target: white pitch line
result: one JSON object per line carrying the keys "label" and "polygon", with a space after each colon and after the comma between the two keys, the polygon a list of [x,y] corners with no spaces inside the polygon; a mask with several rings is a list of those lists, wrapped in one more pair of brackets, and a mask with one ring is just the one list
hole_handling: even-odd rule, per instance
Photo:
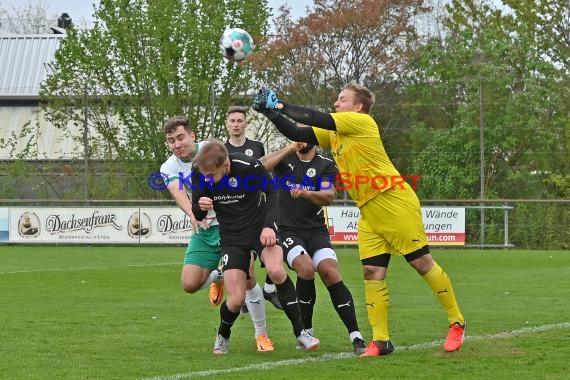
{"label": "white pitch line", "polygon": [[[237,367],[225,369],[206,370],[183,373],[167,376],[159,376],[141,379],[144,380],[175,380],[220,375],[253,370],[264,370],[290,366],[314,362],[321,362],[345,359],[355,358],[354,353],[344,353],[326,354],[319,356],[260,363],[247,365],[242,367]],[[494,340],[499,339],[506,339],[517,336],[528,335],[533,333],[570,328],[570,322],[563,322],[561,323],[544,325],[532,327],[528,327],[516,330],[506,331],[490,335],[466,336],[464,341]],[[395,347],[395,351],[408,351],[425,349],[439,346],[443,344],[443,339],[406,346],[399,346]]]}
{"label": "white pitch line", "polygon": [[50,272],[78,271],[87,270],[112,269],[138,267],[166,266],[173,265],[182,265],[182,262],[168,262],[164,263],[142,264],[130,264],[115,266],[105,266],[83,267],[59,268],[38,269],[34,270],[8,271],[0,272],[0,275],[5,274],[23,274],[27,273]]}

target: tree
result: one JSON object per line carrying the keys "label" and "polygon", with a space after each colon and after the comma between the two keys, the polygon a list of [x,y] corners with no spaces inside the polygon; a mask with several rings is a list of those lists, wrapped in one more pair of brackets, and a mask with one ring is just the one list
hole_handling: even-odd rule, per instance
{"label": "tree", "polygon": [[342,0],[316,0],[311,13],[295,22],[291,20],[289,11],[285,8],[280,8],[280,14],[276,19],[275,34],[267,37],[255,58],[260,80],[270,82],[272,86],[302,101],[309,101],[313,104],[329,104],[332,97],[336,95],[341,86],[353,80],[374,87],[386,82],[392,82],[400,76],[417,37],[412,20],[415,16],[428,10],[422,6],[423,1],[411,0],[388,1],[382,0],[360,0],[349,2]]}
{"label": "tree", "polygon": [[[410,88],[409,96],[424,104],[434,106],[415,109],[415,134],[418,140],[427,142],[413,161],[413,170],[422,173],[427,180],[420,189],[421,196],[432,198],[452,198],[456,197],[477,198],[479,194],[479,147],[478,140],[480,128],[484,127],[485,145],[485,168],[484,189],[487,197],[515,198],[522,197],[550,197],[543,181],[545,175],[567,171],[568,153],[564,125],[568,125],[568,76],[551,60],[545,59],[538,39],[525,32],[529,27],[524,19],[495,9],[486,3],[467,0],[447,7],[448,14],[443,21],[448,30],[444,39],[434,39],[421,49],[414,61],[415,71],[409,82],[416,84]],[[528,1],[522,6],[540,12],[534,1]],[[548,39],[543,35],[542,43]]]}
{"label": "tree", "polygon": [[567,75],[570,74],[570,3],[566,0],[538,0],[531,2],[525,2],[509,0],[503,0],[503,2],[512,12],[514,17],[509,18],[509,23],[505,25],[510,30],[525,35],[534,41],[533,47],[538,50],[541,54],[560,68],[565,71]]}
{"label": "tree", "polygon": [[570,128],[568,128],[570,116],[570,106],[568,102],[570,95],[570,3],[566,0],[541,0],[530,3],[508,0],[503,3],[510,8],[514,16],[506,26],[510,31],[524,36],[534,43],[530,47],[534,50],[534,54],[550,64],[548,72],[540,72],[546,78],[550,78],[554,97],[549,94],[547,99],[551,106],[547,108],[551,126],[560,132],[553,134],[557,147],[551,156],[553,167],[545,177],[545,182],[551,185],[551,195],[562,198],[566,198],[570,192],[570,152]]}
{"label": "tree", "polygon": [[0,7],[0,33],[5,32],[15,34],[38,34],[47,33],[50,27],[55,26],[58,16],[52,15],[48,15],[48,6],[47,2],[38,1],[34,3],[30,1],[25,5],[18,7],[13,7],[10,9],[4,9]]}
{"label": "tree", "polygon": [[82,30],[70,29],[50,67],[52,72],[42,87],[41,94],[45,111],[50,121],[58,127],[67,129],[80,140],[86,123],[90,132],[90,158],[99,158],[146,161],[155,168],[167,156],[161,124],[169,117],[182,114],[189,116],[200,138],[222,136],[224,112],[230,103],[241,102],[240,96],[249,89],[249,77],[253,74],[247,64],[239,65],[228,63],[219,52],[218,40],[227,25],[245,27],[255,38],[266,33],[267,23],[267,0],[203,1],[168,0],[135,0],[123,2],[102,0],[94,15],[96,23],[92,29]]}
{"label": "tree", "polygon": [[316,0],[307,17],[292,21],[288,8],[282,7],[275,21],[275,32],[264,40],[253,61],[256,68],[258,83],[267,83],[281,93],[285,100],[292,99],[299,103],[329,111],[341,87],[352,80],[366,85],[378,95],[372,114],[378,121],[383,140],[390,154],[400,168],[407,164],[403,157],[407,154],[398,150],[402,143],[402,129],[405,124],[406,114],[399,112],[402,86],[401,78],[405,76],[409,59],[417,48],[418,42],[415,18],[429,11],[422,0],[360,0],[347,2],[342,0]]}

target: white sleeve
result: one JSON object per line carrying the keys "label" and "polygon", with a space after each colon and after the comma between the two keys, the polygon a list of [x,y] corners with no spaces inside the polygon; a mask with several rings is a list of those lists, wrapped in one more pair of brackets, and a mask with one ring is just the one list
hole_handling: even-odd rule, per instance
{"label": "white sleeve", "polygon": [[179,169],[177,164],[176,166],[176,161],[171,158],[173,157],[171,157],[161,165],[160,170],[160,172],[168,176],[169,180],[171,181],[179,178],[180,167]]}

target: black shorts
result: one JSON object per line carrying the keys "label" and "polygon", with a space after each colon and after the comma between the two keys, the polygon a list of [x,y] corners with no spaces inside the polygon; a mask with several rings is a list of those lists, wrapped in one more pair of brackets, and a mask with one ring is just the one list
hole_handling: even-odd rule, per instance
{"label": "black shorts", "polygon": [[222,271],[229,269],[240,269],[246,273],[248,279],[250,278],[249,273],[249,266],[252,254],[254,256],[254,260],[261,255],[261,252],[264,248],[258,237],[256,241],[250,241],[249,244],[242,242],[238,245],[220,245],[221,255],[221,263]]}
{"label": "black shorts", "polygon": [[330,239],[330,235],[328,229],[324,228],[319,228],[307,230],[293,229],[285,227],[281,227],[279,230],[279,240],[280,244],[283,249],[284,257],[285,262],[290,250],[299,245],[305,248],[307,254],[312,258],[314,253],[319,250],[325,248],[333,249],[332,243]]}

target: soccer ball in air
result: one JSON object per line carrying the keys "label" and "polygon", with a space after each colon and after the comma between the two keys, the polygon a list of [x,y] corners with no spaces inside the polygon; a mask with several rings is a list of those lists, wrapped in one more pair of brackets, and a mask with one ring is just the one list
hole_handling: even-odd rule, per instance
{"label": "soccer ball in air", "polygon": [[252,37],[248,32],[240,28],[230,28],[225,30],[220,40],[220,48],[223,55],[229,60],[238,62],[243,60],[249,56],[253,52],[254,46]]}

